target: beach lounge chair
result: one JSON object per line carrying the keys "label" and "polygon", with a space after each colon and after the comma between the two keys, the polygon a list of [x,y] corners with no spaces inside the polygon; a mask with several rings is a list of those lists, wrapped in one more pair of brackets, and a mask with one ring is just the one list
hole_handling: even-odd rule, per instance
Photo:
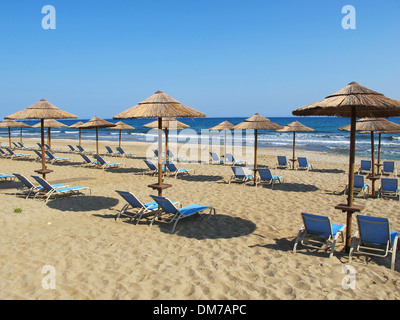
{"label": "beach lounge chair", "polygon": [[[141,202],[135,195],[130,192],[125,191],[115,190],[127,203],[123,207],[118,213],[114,220],[117,220],[122,215],[130,217],[132,219],[136,219],[136,224],[138,224],[144,214],[148,214],[150,213],[154,214],[159,210],[159,205],[155,201],[147,203]],[[129,209],[134,209],[137,211],[133,214],[130,214],[126,211]],[[171,201],[174,205],[178,205],[179,203],[175,201]]]}
{"label": "beach lounge chair", "polygon": [[51,147],[47,144],[45,144],[45,149],[53,152],[57,152],[58,150],[58,152],[62,151],[61,149],[57,148],[49,148]]}
{"label": "beach lounge chair", "polygon": [[371,170],[371,160],[361,160],[361,162],[360,166],[358,170],[358,174],[363,173],[361,172],[365,171],[369,173]]}
{"label": "beach lounge chair", "polygon": [[232,182],[238,182],[243,183],[254,178],[254,175],[245,172],[245,168],[241,167],[237,167],[233,166],[231,168],[233,172],[233,174],[228,182],[229,184]]}
{"label": "beach lounge chair", "polygon": [[83,191],[91,193],[91,189],[87,187],[75,186],[70,187],[68,186],[60,188],[57,188],[48,183],[47,181],[42,178],[38,176],[31,176],[44,188],[40,190],[35,194],[35,198],[38,196],[42,196],[45,198],[46,204],[52,196],[60,196],[64,195],[66,196],[83,194],[82,191]]}
{"label": "beach lounge chair", "polygon": [[330,259],[332,257],[339,234],[344,242],[344,237],[343,233],[345,229],[345,225],[331,224],[329,217],[305,213],[301,213],[303,224],[298,234],[293,248],[293,252],[296,253],[296,249],[299,242],[304,246],[316,249],[320,249],[326,244],[326,251],[330,250],[329,257]]}
{"label": "beach lounge chair", "polygon": [[49,158],[49,159],[52,164],[56,162],[67,162],[71,160],[70,158],[64,157],[58,157],[53,155],[50,151],[46,150],[45,152]]}
{"label": "beach lounge chair", "polygon": [[351,262],[353,253],[355,252],[380,257],[385,257],[391,252],[391,270],[394,270],[397,245],[399,233],[394,231],[390,231],[389,221],[387,218],[357,215],[358,231],[351,242],[351,247],[349,253],[349,262]]}
{"label": "beach lounge chair", "polygon": [[110,162],[106,161],[99,155],[94,155],[94,156],[97,161],[97,165],[103,169],[110,168],[114,168],[118,167],[123,164],[116,162]]}
{"label": "beach lounge chair", "polygon": [[167,151],[168,160],[173,160],[180,161],[181,157],[175,156],[171,150],[169,148]]}
{"label": "beach lounge chair", "polygon": [[224,159],[225,163],[229,163],[233,165],[246,165],[246,161],[242,160],[235,159],[233,155],[228,153],[226,155],[225,161]]}
{"label": "beach lounge chair", "polygon": [[214,152],[210,152],[211,159],[210,160],[210,164],[222,164],[224,163],[224,159],[223,158],[219,158],[217,154]]}
{"label": "beach lounge chair", "polygon": [[298,158],[297,164],[297,168],[300,169],[312,170],[313,169],[313,165],[308,163],[307,158],[305,157],[298,157],[297,160]]}
{"label": "beach lounge chair", "polygon": [[278,182],[281,183],[283,183],[283,179],[284,180],[282,176],[273,176],[271,173],[270,169],[266,168],[258,168],[259,177],[257,177],[256,184],[256,186],[261,183],[265,183],[264,182],[271,185],[271,188],[273,188],[273,185]]}
{"label": "beach lounge chair", "polygon": [[96,161],[91,161],[88,157],[88,156],[82,153],[80,153],[81,158],[82,157],[84,161],[83,165],[91,167],[89,166],[97,166],[98,162]]}
{"label": "beach lounge chair", "polygon": [[277,156],[277,161],[278,161],[276,165],[276,168],[283,169],[288,168],[289,166],[289,162],[288,164],[286,156]]}
{"label": "beach lounge chair", "polygon": [[26,146],[22,143],[21,142],[17,142],[17,143],[20,147],[21,148],[27,150],[31,150],[34,148]]}
{"label": "beach lounge chair", "polygon": [[[40,151],[36,150],[33,150],[37,156],[38,157],[34,160],[39,161],[42,159],[42,155]],[[47,156],[45,156],[45,160],[47,161],[51,159]]]}
{"label": "beach lounge chair", "polygon": [[216,211],[212,206],[208,206],[196,204],[194,204],[180,208],[177,208],[169,199],[164,197],[151,195],[152,198],[157,202],[160,207],[160,209],[154,217],[152,222],[163,214],[172,214],[172,218],[164,220],[167,223],[174,223],[172,229],[171,233],[174,233],[177,224],[180,220],[197,214],[204,220],[206,220],[200,213],[206,210],[210,210],[209,211],[207,219],[213,214],[215,215]]}
{"label": "beach lounge chair", "polygon": [[29,154],[25,154],[15,153],[9,148],[5,148],[10,155],[11,155],[11,159],[17,158],[18,159],[27,159],[31,157],[31,155]]}
{"label": "beach lounge chair", "polygon": [[83,148],[83,147],[79,145],[75,146],[78,148],[79,152],[88,154],[92,154],[93,153],[92,151],[88,151]]}
{"label": "beach lounge chair", "polygon": [[118,156],[120,155],[119,152],[112,152],[114,151],[110,148],[112,147],[106,146],[105,147],[107,151],[107,155],[114,156]]}
{"label": "beach lounge chair", "polygon": [[13,144],[15,149],[20,149],[21,148],[16,142],[12,142],[12,144]]}
{"label": "beach lounge chair", "polygon": [[[354,196],[360,195],[358,194],[363,193],[363,197],[365,198],[369,189],[369,185],[364,182],[364,176],[355,174],[354,177],[354,188],[353,186]],[[345,188],[345,194],[348,194],[348,183]]]}
{"label": "beach lounge chair", "polygon": [[148,160],[144,160],[144,162],[145,162],[147,166],[149,171],[154,175],[158,173],[158,168],[152,161]]}
{"label": "beach lounge chair", "polygon": [[383,161],[382,175],[383,174],[390,174],[388,175],[394,174],[392,175],[397,176],[397,170],[395,169],[395,165],[394,161]]}
{"label": "beach lounge chair", "polygon": [[132,157],[136,154],[132,153],[128,153],[123,150],[122,147],[116,147],[116,150],[120,153],[118,154],[126,157]]}
{"label": "beach lounge chair", "polygon": [[175,178],[176,178],[178,174],[190,174],[190,172],[194,170],[190,169],[177,169],[177,168],[174,163],[170,161],[166,161],[166,166],[167,168],[170,172],[170,174],[175,176]]}
{"label": "beach lounge chair", "polygon": [[396,178],[381,178],[381,187],[379,188],[378,195],[380,197],[397,197],[399,201],[400,199],[398,183],[398,179]]}
{"label": "beach lounge chair", "polygon": [[76,153],[78,153],[80,151],[76,149],[71,145],[68,145],[69,148],[71,152]]}
{"label": "beach lounge chair", "polygon": [[[13,174],[14,176],[23,183],[22,187],[17,189],[15,195],[18,195],[25,194],[27,199],[32,193],[34,194],[39,191],[43,189],[43,187],[39,185],[40,186],[36,186],[31,182],[24,176],[20,174],[14,173]],[[55,188],[62,188],[66,187],[65,185],[61,184],[53,184],[55,185],[51,185]]]}
{"label": "beach lounge chair", "polygon": [[[38,146],[41,151],[42,148],[42,144],[41,143],[37,143]],[[46,144],[44,144],[45,148],[45,150],[49,150],[49,146]]]}
{"label": "beach lounge chair", "polygon": [[11,155],[9,153],[5,153],[3,149],[0,148],[0,156],[4,158],[11,158]]}
{"label": "beach lounge chair", "polygon": [[13,174],[6,174],[0,173],[0,181],[11,181],[15,180],[15,175]]}

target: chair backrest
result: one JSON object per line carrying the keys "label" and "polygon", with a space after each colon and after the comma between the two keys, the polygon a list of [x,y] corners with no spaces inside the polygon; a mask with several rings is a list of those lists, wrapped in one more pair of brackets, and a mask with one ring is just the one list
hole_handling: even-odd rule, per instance
{"label": "chair backrest", "polygon": [[364,182],[364,176],[360,175],[354,175],[354,187],[359,188],[363,188],[365,183]]}
{"label": "chair backrest", "polygon": [[47,149],[45,152],[50,159],[55,159],[54,155],[49,151]]}
{"label": "chair backrest", "polygon": [[381,183],[382,191],[391,191],[396,192],[398,188],[398,179],[394,178],[381,178]]}
{"label": "chair backrest", "polygon": [[5,155],[5,153],[0,147],[0,153],[4,155]]}
{"label": "chair backrest", "polygon": [[170,161],[166,161],[166,165],[169,171],[170,170],[172,172],[174,172],[178,170],[175,165],[175,164]]}
{"label": "chair backrest", "polygon": [[272,175],[270,169],[266,168],[258,168],[258,172],[260,176],[261,180],[268,181],[272,180]]}
{"label": "chair backrest", "polygon": [[94,156],[98,162],[102,165],[106,164],[106,162],[102,157],[98,155],[94,155]]}
{"label": "chair backrest", "polygon": [[38,176],[32,176],[42,187],[48,191],[51,191],[55,189],[47,182],[47,181],[42,178]]}
{"label": "chair backrest", "polygon": [[71,151],[77,151],[75,149],[72,145],[68,145],[68,147],[69,147]]}
{"label": "chair backrest", "polygon": [[116,150],[121,154],[125,154],[124,150],[120,147],[116,147]]}
{"label": "chair backrest", "polygon": [[394,170],[394,161],[383,161],[383,171],[386,172],[392,172],[393,174]]}
{"label": "chair backrest", "polygon": [[118,194],[128,202],[132,207],[139,208],[145,208],[142,202],[134,195],[130,192],[124,191],[115,190]]}
{"label": "chair backrest", "polygon": [[226,159],[227,158],[229,162],[234,162],[235,160],[232,154],[227,153],[226,155]]}
{"label": "chair backrest", "polygon": [[84,154],[80,154],[80,155],[84,160],[85,162],[90,164],[91,163],[93,162]]}
{"label": "chair backrest", "polygon": [[48,144],[44,144],[46,149],[50,150],[50,148]]}
{"label": "chair backrest", "polygon": [[82,152],[84,152],[84,150],[82,146],[78,145],[77,144],[77,148]]}
{"label": "chair backrest", "polygon": [[42,147],[41,143],[38,143],[36,144],[40,147],[38,148],[42,148]]}
{"label": "chair backrest", "polygon": [[218,156],[215,152],[210,152],[210,154],[213,160],[215,161],[219,161],[220,160]]}
{"label": "chair backrest", "polygon": [[308,165],[308,163],[306,157],[298,157],[298,163],[300,167],[307,167]]}
{"label": "chair backrest", "polygon": [[308,233],[311,234],[323,237],[328,237],[332,235],[332,232],[331,225],[329,217],[325,216],[316,215],[307,213],[301,213],[304,224],[305,227]]}
{"label": "chair backrest", "polygon": [[240,178],[242,178],[246,176],[245,172],[243,168],[244,167],[236,167],[235,166],[231,167],[232,170],[235,176],[235,177]]}
{"label": "chair backrest", "polygon": [[279,166],[280,165],[287,165],[287,161],[286,156],[277,156]]}
{"label": "chair backrest", "polygon": [[387,218],[376,217],[357,215],[357,219],[361,241],[377,244],[381,244],[385,245],[389,242],[390,244],[390,231],[389,222]]}
{"label": "chair backrest", "polygon": [[107,148],[108,153],[114,154],[113,153],[112,149],[109,147],[109,146],[105,146],[106,150]]}
{"label": "chair backrest", "polygon": [[5,149],[12,155],[16,154],[10,149],[11,148],[6,147]]}
{"label": "chair backrest", "polygon": [[37,155],[39,158],[42,158],[42,154],[38,151],[37,150],[33,150]]}
{"label": "chair backrest", "polygon": [[367,170],[367,171],[371,170],[371,160],[361,160],[361,169],[363,170]]}
{"label": "chair backrest", "polygon": [[167,156],[171,158],[175,157],[174,156],[171,150],[168,149],[167,152]]}
{"label": "chair backrest", "polygon": [[178,210],[173,204],[170,200],[164,197],[151,195],[151,196],[157,203],[165,212],[174,214],[178,212]]}
{"label": "chair backrest", "polygon": [[25,148],[25,147],[21,142],[17,142],[20,147]]}
{"label": "chair backrest", "polygon": [[153,151],[156,157],[158,157],[158,151],[159,150],[155,149]]}
{"label": "chair backrest", "polygon": [[157,170],[157,167],[153,164],[154,163],[148,160],[144,160],[144,161],[149,168],[149,169],[153,170]]}
{"label": "chair backrest", "polygon": [[19,144],[18,146],[17,144],[18,143],[12,142],[13,144],[16,148],[20,148]]}
{"label": "chair backrest", "polygon": [[25,186],[29,188],[33,188],[34,186],[26,177],[20,174],[13,173],[14,176],[22,182]]}

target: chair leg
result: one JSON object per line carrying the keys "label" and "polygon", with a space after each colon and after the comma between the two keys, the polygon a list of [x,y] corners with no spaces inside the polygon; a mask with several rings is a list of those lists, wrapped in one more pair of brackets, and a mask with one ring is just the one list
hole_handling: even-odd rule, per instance
{"label": "chair leg", "polygon": [[299,231],[297,236],[295,242],[293,249],[293,252],[296,253],[296,249],[300,239],[305,231],[305,229],[303,229],[303,226]]}
{"label": "chair leg", "polygon": [[391,265],[391,269],[393,272],[395,265],[395,261],[397,249],[398,237],[396,237],[392,246],[392,250]]}

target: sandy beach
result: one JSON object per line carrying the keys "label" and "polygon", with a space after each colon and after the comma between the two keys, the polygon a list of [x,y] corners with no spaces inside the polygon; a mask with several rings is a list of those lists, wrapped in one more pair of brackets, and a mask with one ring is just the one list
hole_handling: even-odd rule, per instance
{"label": "sandy beach", "polygon": [[[48,164],[48,168],[54,170],[47,178],[50,183],[61,183],[71,186],[85,186],[91,188],[91,195],[60,198],[47,202],[14,196],[21,182],[0,182],[0,218],[1,222],[0,243],[0,299],[72,299],[183,299],[241,299],[248,300],[281,299],[400,299],[400,264],[398,260],[394,271],[390,271],[390,258],[372,258],[356,254],[350,264],[342,242],[338,242],[335,254],[329,259],[326,251],[309,249],[299,245],[297,253],[292,252],[294,241],[302,224],[300,213],[305,212],[329,216],[334,224],[345,224],[345,214],[333,208],[338,204],[347,202],[343,191],[347,181],[348,157],[298,150],[296,156],[305,156],[314,167],[314,171],[275,169],[277,155],[292,156],[289,149],[260,149],[258,161],[260,166],[270,166],[272,174],[284,177],[285,183],[273,186],[255,186],[227,182],[233,173],[230,166],[177,162],[177,167],[194,169],[194,174],[177,178],[167,176],[164,181],[174,186],[164,191],[164,196],[178,201],[184,206],[195,203],[213,206],[217,214],[206,221],[196,216],[179,221],[174,235],[170,233],[172,226],[157,220],[151,228],[146,219],[137,225],[125,217],[115,222],[115,216],[126,202],[113,190],[131,191],[143,202],[153,201],[149,194],[157,194],[146,186],[156,182],[157,178],[148,174],[144,159],[149,145],[142,143],[123,143],[124,151],[136,153],[134,158],[104,156],[107,161],[125,163],[123,167],[107,170],[87,168],[78,154],[68,153],[67,144],[77,145],[76,141],[52,140],[52,148],[64,150],[54,155],[71,158],[71,162],[64,164]],[[356,197],[355,204],[365,206],[364,214],[389,218],[392,230],[400,231],[400,204],[398,200]],[[1,173],[19,173],[29,177],[41,166],[40,161],[1,159]],[[47,274],[42,272],[44,265],[55,269],[55,289],[45,289],[41,282]],[[344,266],[354,266],[356,280],[354,289],[342,285],[345,280]],[[83,141],[83,147],[95,151],[95,141]],[[104,141],[100,143],[101,153],[106,153],[104,145],[117,146]],[[24,145],[36,146],[36,140],[24,139]],[[15,150],[20,153],[34,153],[26,150]],[[353,233],[358,229],[353,218]],[[19,213],[13,212],[17,207],[23,210]],[[356,158],[356,170],[361,161]]]}

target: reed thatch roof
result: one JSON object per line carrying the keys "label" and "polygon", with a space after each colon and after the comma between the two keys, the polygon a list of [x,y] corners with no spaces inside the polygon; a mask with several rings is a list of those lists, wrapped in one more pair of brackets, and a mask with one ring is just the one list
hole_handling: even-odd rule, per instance
{"label": "reed thatch roof", "polygon": [[224,121],[219,124],[209,129],[210,130],[230,130],[234,128],[234,125],[231,123],[227,121]]}
{"label": "reed thatch roof", "polygon": [[121,130],[132,129],[130,130],[135,129],[134,127],[127,124],[121,121],[118,122],[114,124],[116,125],[113,127],[108,128],[111,129],[117,129]]}
{"label": "reed thatch roof", "polygon": [[[392,133],[396,132],[400,132],[400,125],[385,119],[381,118],[363,118],[356,121],[356,131],[366,132],[387,133],[392,132]],[[350,124],[343,127],[339,128],[339,130],[344,131],[350,131],[351,127],[351,125]]]}
{"label": "reed thatch roof", "polygon": [[297,121],[295,121],[287,125],[280,129],[276,130],[278,132],[312,132],[315,130],[304,125]]}
{"label": "reed thatch roof", "polygon": [[368,118],[381,117],[400,116],[400,101],[388,98],[382,94],[364,87],[355,82],[352,82],[344,88],[335,93],[328,96],[324,99],[309,105],[304,106],[293,111],[292,114],[298,116],[328,116],[351,117],[352,108],[355,107],[357,116],[361,118],[370,117]]}
{"label": "reed thatch roof", "polygon": [[[44,122],[44,127],[47,128],[55,128],[68,127],[68,126],[54,119],[45,119]],[[34,128],[40,128],[41,126],[41,122],[39,122],[32,126]]]}
{"label": "reed thatch roof", "polygon": [[[174,129],[179,130],[190,127],[190,126],[171,117],[165,117],[167,118],[162,118],[162,129]],[[157,120],[144,125],[143,126],[143,127],[152,128],[158,128],[158,120]]]}
{"label": "reed thatch roof", "polygon": [[234,129],[248,129],[267,130],[276,130],[282,128],[280,125],[273,122],[257,113],[256,114],[240,123],[235,126],[234,125]]}
{"label": "reed thatch roof", "polygon": [[24,123],[15,121],[10,119],[5,119],[4,121],[0,122],[0,128],[15,128],[26,127],[30,127],[30,126]]}
{"label": "reed thatch roof", "polygon": [[145,118],[173,117],[187,118],[200,117],[204,117],[207,115],[184,105],[179,102],[161,91],[157,91],[155,94],[144,100],[137,105],[126,110],[120,113],[113,117],[113,119]]}
{"label": "reed thatch roof", "polygon": [[77,128],[79,129],[84,123],[82,121],[78,121],[80,122],[77,122],[69,126],[69,128]]}
{"label": "reed thatch roof", "polygon": [[92,119],[80,126],[81,129],[104,128],[113,127],[117,126],[115,124],[102,119],[96,116],[92,118]]}
{"label": "reed thatch roof", "polygon": [[77,116],[67,112],[61,110],[44,99],[43,99],[38,102],[23,110],[15,113],[4,118],[11,119],[58,119],[77,118]]}

